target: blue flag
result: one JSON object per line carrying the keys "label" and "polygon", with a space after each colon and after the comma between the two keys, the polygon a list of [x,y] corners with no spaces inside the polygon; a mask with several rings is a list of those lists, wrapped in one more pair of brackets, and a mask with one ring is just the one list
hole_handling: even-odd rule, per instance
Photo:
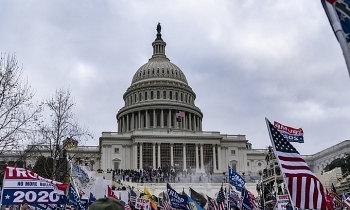
{"label": "blue flag", "polygon": [[80,197],[79,195],[73,187],[71,183],[69,186],[69,190],[68,195],[69,203],[73,204],[76,207],[78,207],[78,210],[85,210],[85,209],[81,202]]}
{"label": "blue flag", "polygon": [[173,208],[179,209],[188,210],[188,200],[186,195],[182,195],[178,193],[173,189],[171,187],[168,183],[167,186],[167,191],[169,199]]}
{"label": "blue flag", "polygon": [[93,192],[90,192],[89,201],[89,205],[91,205],[94,201],[98,200],[96,198],[92,193]]}
{"label": "blue flag", "polygon": [[242,202],[242,210],[253,210],[254,208],[254,207],[250,198],[248,192],[245,188],[242,188],[243,201]]}
{"label": "blue flag", "polygon": [[245,180],[229,166],[228,165],[229,177],[229,183],[233,186],[235,186],[237,191],[241,191],[245,184]]}
{"label": "blue flag", "polygon": [[195,201],[189,196],[185,193],[182,193],[187,196],[188,202],[188,204],[190,208],[190,210],[202,210],[202,207]]}

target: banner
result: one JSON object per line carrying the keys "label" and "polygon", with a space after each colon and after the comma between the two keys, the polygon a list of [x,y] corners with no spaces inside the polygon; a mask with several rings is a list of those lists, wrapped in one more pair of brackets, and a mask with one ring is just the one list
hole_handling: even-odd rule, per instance
{"label": "banner", "polygon": [[188,210],[188,206],[187,208],[188,203],[188,199],[186,195],[182,195],[178,193],[173,189],[171,187],[168,182],[167,187],[167,191],[169,199],[173,208],[177,209],[181,209]]}
{"label": "banner", "polygon": [[289,196],[287,195],[276,195],[276,199],[278,208],[280,210],[286,210],[286,206],[289,202]]}
{"label": "banner", "polygon": [[150,205],[150,201],[147,199],[141,198],[137,198],[136,201],[135,207],[136,209],[149,210],[151,209]]}
{"label": "banner", "polygon": [[18,168],[9,166],[5,166],[5,171],[3,183],[3,189],[1,203],[3,205],[21,204],[25,200],[31,205],[35,205],[40,203],[47,204],[65,204],[67,200],[64,195],[64,191],[66,190],[68,183],[62,183],[41,177],[37,174],[33,172],[23,168]]}
{"label": "banner", "polygon": [[228,165],[229,177],[229,183],[233,186],[235,186],[237,191],[241,191],[245,184],[245,180],[229,166]]}
{"label": "banner", "polygon": [[274,121],[274,126],[289,142],[293,142],[304,143],[303,133],[303,129],[301,128],[295,128],[287,126],[284,125],[278,122]]}

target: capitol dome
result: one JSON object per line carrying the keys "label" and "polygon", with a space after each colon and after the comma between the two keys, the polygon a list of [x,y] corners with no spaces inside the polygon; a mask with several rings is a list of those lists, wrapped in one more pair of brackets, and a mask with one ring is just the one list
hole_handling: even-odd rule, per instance
{"label": "capitol dome", "polygon": [[176,129],[190,131],[202,131],[202,121],[203,115],[200,109],[194,105],[196,95],[188,83],[185,75],[179,67],[172,63],[170,61],[165,54],[166,43],[162,39],[160,23],[158,25],[156,39],[152,44],[153,50],[153,54],[149,61],[140,67],[134,75],[130,86],[126,91],[123,96],[125,104],[119,111],[117,115],[118,127],[118,132],[122,133],[137,130],[162,129],[172,130]]}

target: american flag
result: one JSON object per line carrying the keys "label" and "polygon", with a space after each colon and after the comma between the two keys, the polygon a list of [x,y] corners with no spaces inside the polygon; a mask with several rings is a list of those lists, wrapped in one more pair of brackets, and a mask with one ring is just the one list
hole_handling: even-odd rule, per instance
{"label": "american flag", "polygon": [[285,181],[292,199],[293,206],[303,209],[326,209],[326,203],[323,185],[312,172],[309,167],[300,155],[298,151],[294,148],[288,140],[284,138],[278,130],[266,119],[266,121],[272,143],[274,147],[275,153],[281,167],[281,171],[283,172]]}
{"label": "american flag", "polygon": [[163,193],[163,197],[162,201],[161,210],[171,210],[173,209],[171,205],[170,201],[166,195],[164,191]]}
{"label": "american flag", "polygon": [[130,193],[130,202],[132,206],[135,206],[136,201],[137,197],[137,195],[131,188]]}
{"label": "american flag", "polygon": [[343,192],[342,194],[342,198],[344,207],[346,207],[346,209],[350,209],[350,197],[346,194],[348,193]]}
{"label": "american flag", "polygon": [[185,112],[184,111],[176,110],[176,117],[185,117]]}
{"label": "american flag", "polygon": [[338,194],[336,189],[333,183],[332,183],[331,187],[331,191],[330,193],[333,198],[334,207],[337,208],[341,207],[342,205],[342,199],[340,195]]}
{"label": "american flag", "polygon": [[217,204],[215,200],[215,199],[212,198],[207,195],[205,196],[207,196],[208,204],[209,209],[217,209]]}
{"label": "american flag", "polygon": [[217,205],[215,209],[216,210],[225,210],[225,208],[226,198],[223,190],[223,186],[221,186],[221,187],[216,200]]}

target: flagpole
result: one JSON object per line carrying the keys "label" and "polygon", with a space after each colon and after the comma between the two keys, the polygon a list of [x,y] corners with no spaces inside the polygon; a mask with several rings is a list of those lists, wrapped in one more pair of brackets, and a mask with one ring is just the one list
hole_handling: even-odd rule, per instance
{"label": "flagpole", "polygon": [[[282,169],[282,167],[278,158],[278,157],[275,147],[274,141],[272,140],[273,138],[272,139],[271,129],[269,129],[269,122],[267,118],[265,116],[265,119],[268,130],[270,138],[270,140],[273,146],[273,149],[275,157],[278,161],[277,161],[280,168],[281,169]],[[293,210],[295,210],[295,206],[290,194],[288,186],[288,183],[286,183],[287,185],[287,190],[290,201],[292,205]],[[282,172],[284,178],[284,182],[286,182],[286,177],[284,172],[282,171],[284,170],[279,170]],[[276,194],[277,196],[277,191]],[[276,174],[275,175],[276,177]],[[277,183],[276,184],[277,186]]]}
{"label": "flagpole", "polygon": [[335,34],[341,47],[346,64],[349,75],[350,77],[350,52],[348,46],[348,44],[344,35],[344,32],[340,23],[339,17],[337,16],[336,11],[333,5],[328,2],[324,0],[322,0],[323,6],[324,4],[324,9],[326,9],[328,13],[328,16]]}

